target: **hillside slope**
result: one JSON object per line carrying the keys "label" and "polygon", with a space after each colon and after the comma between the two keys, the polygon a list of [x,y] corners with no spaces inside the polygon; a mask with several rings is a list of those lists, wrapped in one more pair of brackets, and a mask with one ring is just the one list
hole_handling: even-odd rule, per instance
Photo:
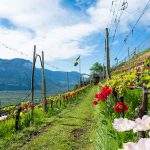
{"label": "hillside slope", "polygon": [[124,72],[129,71],[130,67],[131,69],[133,68],[137,66],[138,66],[142,65],[145,60],[150,59],[150,49],[147,49],[147,50],[140,52],[135,55],[132,56],[130,60],[123,62],[113,68],[112,69],[112,73],[115,74],[121,73]]}

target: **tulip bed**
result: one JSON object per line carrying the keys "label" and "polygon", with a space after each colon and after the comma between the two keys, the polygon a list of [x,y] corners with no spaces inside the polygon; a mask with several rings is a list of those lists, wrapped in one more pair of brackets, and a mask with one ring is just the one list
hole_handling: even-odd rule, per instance
{"label": "tulip bed", "polygon": [[[123,73],[118,75],[114,75],[112,78],[107,80],[102,83],[99,83],[98,93],[95,96],[95,98],[92,104],[97,107],[95,108],[97,113],[98,126],[96,130],[97,134],[97,148],[99,149],[118,150],[116,149],[129,150],[150,150],[150,140],[149,136],[150,126],[150,115],[149,107],[149,103],[144,103],[143,99],[149,99],[148,94],[142,97],[143,92],[150,93],[150,59],[148,59],[140,66],[136,67],[129,72]],[[145,112],[141,116],[141,111]]]}
{"label": "tulip bed", "polygon": [[[55,115],[62,111],[61,110],[65,108],[70,104],[77,102],[78,98],[82,96],[90,86],[90,85],[83,87],[75,91],[73,91],[60,95],[52,97],[47,98],[47,111],[45,112],[43,111],[42,106],[42,102],[34,105],[29,102],[22,102],[20,106],[11,106],[3,109],[9,111],[10,111],[9,115],[0,117],[0,149],[6,146],[7,147],[8,142],[13,141],[14,136],[16,138],[18,134],[22,129],[22,131],[27,130],[29,130],[27,137],[31,135],[32,133],[37,131],[41,128],[43,128],[49,124],[45,122],[47,118],[51,118],[54,114]],[[16,121],[17,109],[21,109],[21,111],[19,114],[19,118],[18,129],[19,131],[16,131],[15,128]],[[31,110],[34,110],[34,121],[32,124],[31,121]],[[15,136],[12,135],[15,134]]]}

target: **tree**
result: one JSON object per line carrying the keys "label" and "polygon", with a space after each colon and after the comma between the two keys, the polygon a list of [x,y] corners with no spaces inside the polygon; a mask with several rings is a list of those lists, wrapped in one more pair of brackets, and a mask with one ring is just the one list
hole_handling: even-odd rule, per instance
{"label": "tree", "polygon": [[99,63],[97,62],[93,64],[91,68],[90,67],[91,74],[95,74],[99,75],[103,73],[103,66]]}

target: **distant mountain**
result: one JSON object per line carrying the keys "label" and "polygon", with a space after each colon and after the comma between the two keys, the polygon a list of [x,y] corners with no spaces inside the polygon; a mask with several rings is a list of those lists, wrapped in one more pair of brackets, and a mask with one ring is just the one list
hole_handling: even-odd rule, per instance
{"label": "distant mountain", "polygon": [[[0,59],[0,91],[1,91],[8,90],[6,91],[13,90],[29,90],[31,87],[31,78],[32,68],[32,64],[30,61],[23,59],[16,58],[14,59],[9,60],[5,59]],[[58,71],[53,71],[46,69],[45,70],[46,83],[47,89],[55,90],[59,91],[57,90],[63,91],[67,89],[67,74],[66,72]],[[40,90],[41,89],[42,75],[42,71],[40,68],[36,68],[35,71],[35,88],[36,90]],[[77,72],[69,72],[69,77],[70,87],[73,88],[73,87],[77,82],[78,84],[80,74]]]}

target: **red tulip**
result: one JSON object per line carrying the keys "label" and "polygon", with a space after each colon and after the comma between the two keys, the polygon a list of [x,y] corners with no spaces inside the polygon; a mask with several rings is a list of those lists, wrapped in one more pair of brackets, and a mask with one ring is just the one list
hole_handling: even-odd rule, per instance
{"label": "red tulip", "polygon": [[111,93],[112,95],[112,91],[109,86],[107,86],[103,88],[101,93],[106,97],[110,95]]}
{"label": "red tulip", "polygon": [[101,100],[103,103],[105,101],[106,97],[101,93],[99,96],[98,102],[99,101]]}
{"label": "red tulip", "polygon": [[95,94],[95,98],[99,98],[99,94]]}
{"label": "red tulip", "polygon": [[115,111],[120,112],[124,112],[128,110],[128,106],[123,102],[119,102],[115,105],[114,109]]}
{"label": "red tulip", "polygon": [[98,103],[95,99],[92,103],[95,107]]}
{"label": "red tulip", "polygon": [[30,104],[30,108],[33,109],[34,109],[35,105],[34,104]]}
{"label": "red tulip", "polygon": [[130,84],[130,90],[134,90],[134,86],[136,86],[134,84]]}
{"label": "red tulip", "polygon": [[104,102],[107,97],[111,94],[112,94],[113,91],[111,90],[109,86],[105,86],[107,87],[102,88],[101,93],[96,94],[95,97],[96,99],[97,97],[97,101],[101,101]]}

